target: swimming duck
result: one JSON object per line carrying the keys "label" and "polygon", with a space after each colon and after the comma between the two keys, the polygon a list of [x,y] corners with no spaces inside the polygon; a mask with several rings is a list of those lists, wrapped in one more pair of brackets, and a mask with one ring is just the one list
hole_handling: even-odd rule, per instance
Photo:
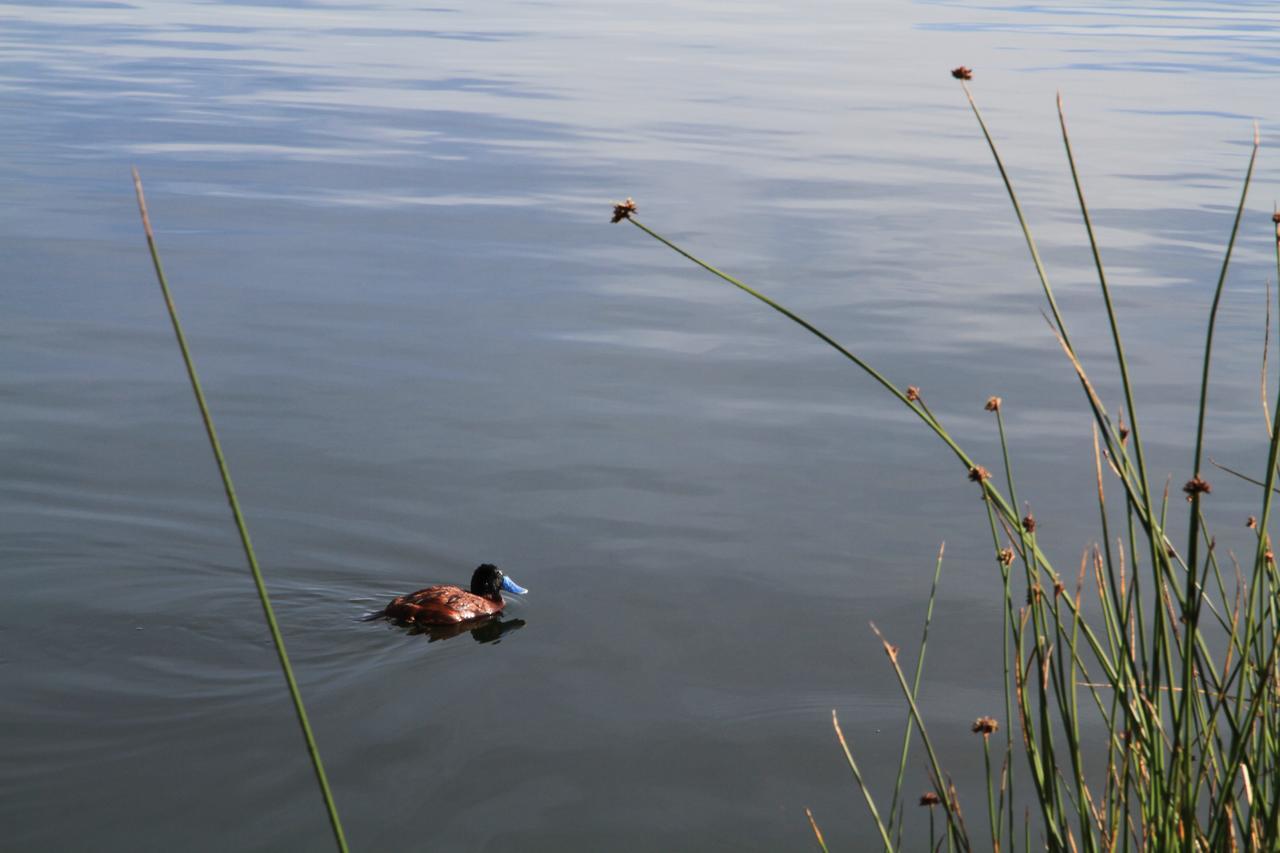
{"label": "swimming duck", "polygon": [[505,591],[519,595],[527,594],[527,590],[519,586],[494,565],[486,563],[477,567],[473,574],[469,592],[453,585],[436,585],[394,598],[379,615],[391,618],[400,622],[421,625],[449,625],[492,616],[502,611],[505,605],[501,592]]}

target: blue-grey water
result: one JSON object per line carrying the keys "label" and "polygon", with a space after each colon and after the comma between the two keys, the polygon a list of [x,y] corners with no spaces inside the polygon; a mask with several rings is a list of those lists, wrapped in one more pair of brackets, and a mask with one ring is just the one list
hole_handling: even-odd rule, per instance
{"label": "blue-grey water", "polygon": [[[1058,138],[1053,93],[1061,89],[1117,299],[1157,475],[1187,478],[1202,332],[1257,118],[1264,146],[1221,312],[1207,443],[1213,457],[1248,467],[1265,441],[1258,386],[1266,280],[1274,277],[1272,201],[1280,191],[1275,104],[1280,18],[1271,2],[523,3],[35,0],[0,4],[0,718],[0,832],[5,850],[321,850],[328,825],[149,264],[127,170],[141,169],[159,242],[353,846],[362,850],[801,850],[812,844],[802,809],[812,808],[833,848],[860,849],[872,827],[829,726],[835,708],[876,791],[888,794],[904,718],[898,689],[868,622],[913,654],[936,551],[948,543],[922,699],[934,738],[979,827],[981,752],[967,724],[1001,709],[999,596],[983,509],[953,457],[882,390],[795,327],[609,216],[613,201],[632,195],[645,222],[795,307],[926,400],[979,460],[997,459],[987,396],[1002,395],[1021,485],[1051,555],[1070,568],[1095,538],[1089,422],[1077,384],[1040,315],[1044,302],[1002,186],[950,67],[965,63],[1032,221],[1072,331],[1107,401],[1120,402],[1095,281]],[[508,608],[525,625],[493,643],[428,639],[358,618],[396,594],[435,582],[462,582],[478,562],[495,561],[532,592]],[[1244,537],[1253,488],[1216,473],[1210,510],[1225,545]],[[924,767],[911,765],[907,792],[928,788]]]}

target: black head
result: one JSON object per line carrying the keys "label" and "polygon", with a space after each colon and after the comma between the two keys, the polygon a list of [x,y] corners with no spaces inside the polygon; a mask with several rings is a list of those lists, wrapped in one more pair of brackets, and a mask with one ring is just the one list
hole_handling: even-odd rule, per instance
{"label": "black head", "polygon": [[504,576],[502,571],[492,564],[485,563],[477,567],[472,576],[470,590],[473,594],[492,599],[501,600],[501,586]]}

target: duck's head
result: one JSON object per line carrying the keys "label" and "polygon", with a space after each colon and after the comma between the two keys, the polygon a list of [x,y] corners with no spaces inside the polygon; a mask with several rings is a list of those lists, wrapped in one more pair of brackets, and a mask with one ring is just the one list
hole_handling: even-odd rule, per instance
{"label": "duck's head", "polygon": [[527,590],[514,582],[499,569],[495,565],[486,563],[477,567],[472,576],[470,591],[474,594],[487,598],[501,601],[501,592],[504,591],[519,595],[527,594]]}

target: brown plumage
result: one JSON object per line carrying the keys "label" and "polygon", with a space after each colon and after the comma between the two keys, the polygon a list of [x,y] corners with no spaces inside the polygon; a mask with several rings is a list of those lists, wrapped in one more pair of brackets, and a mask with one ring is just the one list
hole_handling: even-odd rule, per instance
{"label": "brown plumage", "polygon": [[437,585],[397,597],[386,606],[385,615],[398,621],[420,624],[451,624],[491,615],[502,611],[504,603],[500,598],[496,601],[466,591],[456,586]]}
{"label": "brown plumage", "polygon": [[404,623],[419,625],[451,625],[489,617],[501,612],[505,605],[500,591],[505,588],[513,592],[521,591],[519,587],[505,578],[502,572],[493,564],[481,564],[473,574],[470,591],[451,585],[436,585],[394,598],[379,615]]}

